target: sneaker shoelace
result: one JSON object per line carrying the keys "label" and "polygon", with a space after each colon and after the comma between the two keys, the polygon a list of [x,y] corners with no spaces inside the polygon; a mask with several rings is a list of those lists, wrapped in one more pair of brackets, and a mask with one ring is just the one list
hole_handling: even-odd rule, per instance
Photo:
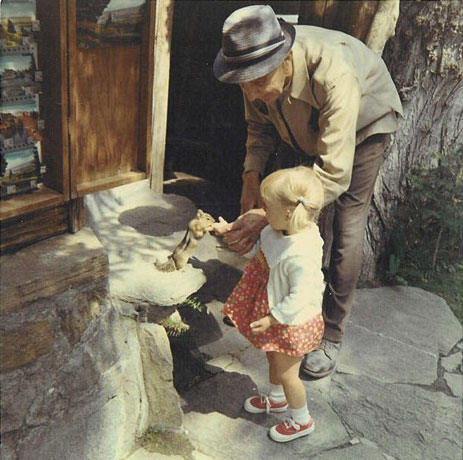
{"label": "sneaker shoelace", "polygon": [[260,395],[262,405],[263,404],[265,404],[266,409],[266,413],[269,414],[270,412],[271,404],[268,396],[264,395]]}
{"label": "sneaker shoelace", "polygon": [[291,427],[298,431],[300,430],[300,425],[295,422],[291,417],[290,417],[283,419],[283,423],[286,429],[290,429]]}

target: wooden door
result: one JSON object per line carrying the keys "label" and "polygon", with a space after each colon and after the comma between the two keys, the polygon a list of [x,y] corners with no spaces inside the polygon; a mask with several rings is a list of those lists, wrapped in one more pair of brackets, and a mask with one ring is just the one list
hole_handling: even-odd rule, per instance
{"label": "wooden door", "polygon": [[[83,0],[70,0],[68,4],[69,42],[69,80],[71,180],[71,198],[145,178],[147,171],[147,143],[150,127],[149,112],[151,108],[149,84],[153,37],[154,10],[152,1],[134,1],[135,8],[107,12],[110,1],[90,2]],[[121,24],[125,19],[129,23],[138,19],[138,38],[135,30],[125,30]],[[106,30],[117,31],[117,35],[111,35]]]}

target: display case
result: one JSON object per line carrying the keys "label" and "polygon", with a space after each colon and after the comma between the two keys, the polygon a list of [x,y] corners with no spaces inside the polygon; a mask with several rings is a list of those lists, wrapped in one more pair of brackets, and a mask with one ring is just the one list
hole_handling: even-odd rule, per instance
{"label": "display case", "polygon": [[[2,5],[2,68],[2,134],[10,125],[9,138],[0,137],[2,160],[2,198],[0,202],[1,249],[14,248],[66,230],[76,230],[76,213],[82,206],[80,202],[85,194],[146,178],[150,161],[152,88],[155,2],[148,0],[132,0],[128,2],[73,0],[3,0]],[[17,75],[9,70],[12,55],[16,56]],[[7,78],[18,80],[5,91],[3,83]],[[24,178],[24,183],[11,184],[15,174]],[[6,19],[5,12],[15,14],[18,19]],[[20,11],[27,10],[31,19],[27,21]],[[16,43],[11,43],[11,37],[20,30]],[[27,85],[21,84],[20,79],[27,80]],[[13,132],[12,125],[19,127]]]}

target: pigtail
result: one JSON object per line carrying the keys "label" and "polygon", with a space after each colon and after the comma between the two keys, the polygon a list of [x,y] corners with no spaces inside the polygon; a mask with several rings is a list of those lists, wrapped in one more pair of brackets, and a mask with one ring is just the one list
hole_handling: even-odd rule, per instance
{"label": "pigtail", "polygon": [[269,203],[274,202],[278,202],[289,208],[292,212],[288,225],[290,229],[296,232],[312,224],[316,224],[324,201],[324,195],[322,183],[311,168],[300,166],[299,167],[284,169],[277,171],[265,178],[261,185],[261,193],[265,202]]}

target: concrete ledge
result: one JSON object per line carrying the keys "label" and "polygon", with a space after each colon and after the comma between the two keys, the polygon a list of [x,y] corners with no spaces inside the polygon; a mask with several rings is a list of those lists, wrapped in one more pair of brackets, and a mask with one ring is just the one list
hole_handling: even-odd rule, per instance
{"label": "concrete ledge", "polygon": [[[172,306],[184,302],[188,296],[198,291],[207,281],[202,269],[193,267],[190,263],[180,271],[165,273],[158,271],[154,265],[155,260],[164,260],[175,248],[184,236],[189,222],[196,214],[196,208],[190,200],[181,196],[156,193],[150,189],[146,180],[87,196],[85,202],[91,226],[97,235],[108,254],[110,267],[110,294],[114,301],[154,307]],[[206,253],[207,258],[216,257],[215,243],[210,239],[205,238],[199,243],[195,256]]]}

